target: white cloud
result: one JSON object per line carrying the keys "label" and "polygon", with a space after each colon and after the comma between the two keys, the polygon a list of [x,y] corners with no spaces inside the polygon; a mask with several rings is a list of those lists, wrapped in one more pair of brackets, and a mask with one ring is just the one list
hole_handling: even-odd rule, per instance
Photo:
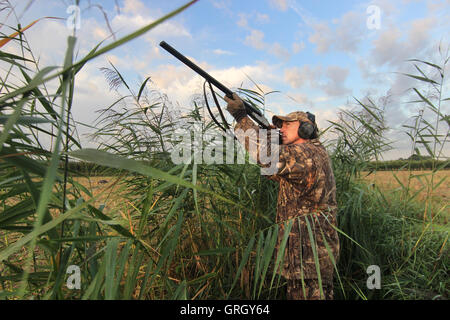
{"label": "white cloud", "polygon": [[302,51],[305,47],[305,43],[302,41],[298,43],[298,42],[293,43],[292,48],[294,54],[296,54]]}
{"label": "white cloud", "polygon": [[314,101],[317,102],[324,102],[330,100],[330,96],[320,96],[322,97],[315,98]]}
{"label": "white cloud", "polygon": [[378,6],[381,10],[381,13],[385,18],[391,16],[395,15],[399,13],[399,9],[395,6],[396,2],[397,1],[385,0],[374,0],[369,4]]}
{"label": "white cloud", "polygon": [[248,27],[248,15],[244,13],[240,13],[238,14],[239,18],[239,19],[237,23],[238,26],[244,28]]}
{"label": "white cloud", "polygon": [[349,73],[349,69],[338,66],[328,66],[326,71],[326,75],[328,79],[327,83],[321,86],[324,91],[329,95],[334,96],[341,96],[346,94],[350,92],[350,89],[346,88],[344,84],[347,78]]}
{"label": "white cloud", "polygon": [[334,44],[337,50],[352,53],[357,52],[358,46],[364,39],[367,34],[366,23],[366,16],[358,12],[350,11],[343,15],[337,22],[337,26],[335,32]]}
{"label": "white cloud", "polygon": [[217,49],[213,50],[213,53],[219,55],[234,55],[234,53],[230,51],[220,49]]}
{"label": "white cloud", "polygon": [[253,29],[250,34],[245,38],[244,43],[249,46],[258,50],[264,50],[273,55],[274,55],[283,60],[286,61],[291,57],[289,51],[277,42],[273,43],[266,43],[264,40],[265,35],[262,31]]}
{"label": "white cloud", "polygon": [[328,121],[337,121],[338,119],[338,109],[345,107],[343,106],[338,106],[335,108],[330,108],[323,110],[317,111],[313,110],[309,110],[316,116],[316,122],[318,127],[322,130],[330,126],[330,122]]}
{"label": "white cloud", "polygon": [[315,103],[311,100],[310,99],[309,95],[303,93],[297,92],[293,92],[295,93],[289,93],[287,94],[295,103],[301,105],[296,108],[311,108],[314,104]]}
{"label": "white cloud", "polygon": [[[148,15],[143,15],[138,13],[136,14],[128,15],[120,14],[122,15],[117,15],[113,18],[111,24],[114,31],[119,30],[120,32],[125,34],[129,32],[134,31],[156,21],[156,18]],[[171,20],[163,23],[150,31],[145,37],[157,38],[166,37],[192,37],[189,31],[185,27],[178,23]]]}
{"label": "white cloud", "polygon": [[349,73],[348,69],[337,66],[328,66],[324,73],[321,66],[315,66],[305,65],[300,68],[299,67],[287,68],[284,71],[284,81],[288,83],[293,88],[303,88],[308,87],[322,90],[325,94],[332,96],[343,96],[349,93],[351,90],[345,87],[345,82]]}
{"label": "white cloud", "polygon": [[286,11],[288,8],[288,1],[286,0],[270,0],[270,4],[277,9],[281,11]]}
{"label": "white cloud", "polygon": [[[379,85],[383,84],[388,86],[390,92],[398,103],[408,94],[408,89],[415,85],[415,80],[400,74],[403,73],[417,73],[413,65],[405,61],[412,58],[429,60],[435,58],[436,52],[433,43],[434,41],[431,35],[436,24],[433,18],[429,17],[416,19],[409,22],[406,27],[400,28],[392,26],[379,34],[378,38],[372,40],[372,47],[365,61],[359,61],[358,64],[363,77],[371,83]],[[386,69],[390,72],[379,72]]]}
{"label": "white cloud", "polygon": [[245,38],[244,43],[245,44],[256,49],[261,50],[265,49],[267,46],[264,41],[264,34],[262,31],[258,30],[252,30],[250,35],[249,35]]}
{"label": "white cloud", "polygon": [[425,17],[425,18],[413,20],[409,31],[408,40],[408,49],[412,51],[416,51],[421,49],[425,43],[428,43],[431,38],[432,29],[433,29],[437,21],[432,17]]}
{"label": "white cloud", "polygon": [[299,67],[287,68],[284,71],[284,81],[288,83],[291,87],[296,88],[300,88],[304,86],[314,86],[321,76],[322,72],[320,65],[316,67],[308,65],[305,65],[300,68]]}
{"label": "white cloud", "polygon": [[371,51],[371,55],[373,59],[373,62],[380,66],[389,63],[395,64],[402,60],[404,56],[405,52],[405,48],[401,42],[402,32],[397,28],[392,28],[381,33],[379,37],[372,42],[373,46]]}
{"label": "white cloud", "polygon": [[236,15],[240,18],[239,19],[236,23],[239,27],[246,29],[249,29],[249,21],[253,21],[258,24],[266,24],[270,22],[270,18],[268,14],[258,13],[260,12],[252,13],[245,13],[241,12]]}
{"label": "white cloud", "polygon": [[[67,38],[71,33],[70,31],[63,22],[52,20],[42,20],[32,28],[27,30],[27,34],[26,35],[35,56],[41,59],[40,63],[45,66],[54,65],[62,65],[67,43]],[[42,37],[43,34],[51,34],[53,37]]]}
{"label": "white cloud", "polygon": [[120,59],[118,56],[111,54],[107,54],[106,56],[106,60],[110,61],[111,63],[117,67],[118,63],[119,65]]}
{"label": "white cloud", "polygon": [[258,13],[256,15],[256,21],[260,23],[268,23],[270,21],[270,17],[266,14]]}
{"label": "white cloud", "polygon": [[[184,106],[190,105],[190,101],[193,94],[197,94],[203,91],[203,85],[204,79],[197,75],[188,68],[183,66],[163,65],[154,70],[148,70],[147,74],[151,76],[153,81],[159,90],[168,96],[171,101],[179,103]],[[248,65],[237,68],[235,67],[223,69],[216,69],[203,63],[195,62],[201,67],[226,86],[233,90],[242,86],[247,88],[255,86],[248,78],[252,79],[256,83],[264,90],[272,88],[264,84],[272,81],[276,78],[274,74],[276,67],[264,64]]]}
{"label": "white cloud", "polygon": [[102,40],[107,38],[109,35],[103,28],[97,27],[93,30],[92,35],[98,40]]}
{"label": "white cloud", "polygon": [[136,14],[141,14],[144,12],[148,12],[148,8],[146,7],[142,1],[138,0],[125,0],[124,3],[124,7],[120,9],[125,13]]}
{"label": "white cloud", "polygon": [[236,88],[241,86],[242,84],[251,83],[247,76],[251,78],[255,82],[263,85],[268,82],[277,78],[274,73],[277,69],[273,66],[261,63],[254,65],[246,65],[238,68],[234,67],[225,69],[213,70],[211,72],[212,75],[218,79],[222,79],[223,83],[228,86]]}
{"label": "white cloud", "polygon": [[275,89],[268,85],[262,83],[257,85],[252,85],[254,86],[249,89],[252,90],[262,93],[264,93],[266,94],[275,90]]}
{"label": "white cloud", "polygon": [[290,54],[289,51],[278,43],[273,43],[273,44],[269,46],[269,53],[270,53],[276,56],[285,61],[286,61],[290,58]]}
{"label": "white cloud", "polygon": [[[302,23],[299,24],[300,28],[297,34],[304,37],[305,31],[305,27],[310,29],[308,41],[316,45],[316,51],[319,53],[325,53],[331,50],[337,50],[350,53],[354,53],[358,50],[358,46],[365,37],[367,33],[366,20],[367,18],[365,10],[355,11],[350,11],[338,18],[331,21],[325,21],[318,19],[298,4],[298,1],[292,0],[270,0],[270,3],[276,8],[282,11],[286,11],[288,9],[292,10],[301,17]],[[385,0],[380,0],[381,5],[388,7],[390,11],[392,6],[388,4],[384,5]]]}
{"label": "white cloud", "polygon": [[309,36],[308,41],[316,45],[316,51],[319,53],[323,53],[328,52],[333,42],[332,33],[331,29],[330,28],[326,22],[323,22],[319,23],[315,23],[311,26],[314,31],[314,33],[313,34]]}
{"label": "white cloud", "polygon": [[[448,9],[449,4],[450,6],[450,0],[427,0],[427,9],[431,12],[438,13],[436,12],[441,12],[445,11],[446,7]],[[419,0],[414,0],[417,1]]]}
{"label": "white cloud", "polygon": [[229,9],[231,5],[231,1],[229,0],[212,0],[213,5],[217,8],[220,9]]}
{"label": "white cloud", "polygon": [[350,11],[346,13],[338,19],[333,20],[334,28],[330,26],[329,22],[325,21],[308,20],[306,23],[312,29],[313,33],[309,36],[308,40],[312,43],[316,45],[316,51],[319,53],[326,53],[333,49],[336,50],[351,53],[357,52],[359,44],[364,40],[367,34],[366,21],[365,22],[366,17],[363,12]]}
{"label": "white cloud", "polygon": [[[107,81],[99,68],[109,66],[108,59],[123,73],[125,69],[146,77],[145,70],[149,69],[148,62],[159,55],[159,48],[155,43],[157,38],[174,37],[191,37],[190,33],[184,25],[174,20],[170,20],[151,31],[142,38],[152,45],[149,49],[136,52],[130,52],[134,47],[124,46],[114,50],[87,63],[76,76],[75,83],[75,92],[72,110],[73,118],[77,121],[92,125],[94,120],[97,116],[96,111],[109,106],[118,99],[117,93],[109,90]],[[46,66],[63,64],[67,43],[67,37],[72,33],[66,26],[65,21],[55,20],[41,20],[25,33],[34,54],[41,68]],[[147,10],[143,2],[135,0],[126,0],[120,10],[122,14],[109,17],[112,29],[119,32],[119,37],[150,23],[155,20],[154,13]],[[102,17],[98,18],[83,17],[81,24],[81,29],[77,30],[76,61],[82,57],[101,41],[109,37],[110,33]],[[180,66],[188,75],[184,78],[187,80],[188,88],[183,81],[178,83],[178,89],[181,93],[192,89],[192,71],[187,68]],[[50,93],[54,92],[59,84],[57,80],[47,83],[47,87]],[[1,48],[20,54],[17,48],[12,46]],[[87,133],[87,128],[78,125],[78,132]],[[133,87],[133,79],[127,78],[128,83]],[[83,144],[90,142],[82,138]],[[94,14],[99,12],[92,10]]]}

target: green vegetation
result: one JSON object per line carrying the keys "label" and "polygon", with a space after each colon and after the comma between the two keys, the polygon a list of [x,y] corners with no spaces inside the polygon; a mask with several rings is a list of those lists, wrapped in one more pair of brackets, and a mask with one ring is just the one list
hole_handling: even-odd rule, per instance
{"label": "green vegetation", "polygon": [[[0,299],[258,299],[285,299],[285,283],[276,272],[284,256],[273,254],[279,227],[275,222],[277,185],[260,174],[259,167],[248,162],[242,165],[190,164],[174,165],[170,160],[170,144],[178,143],[171,133],[178,128],[200,123],[202,132],[214,128],[214,124],[203,117],[203,105],[195,99],[188,115],[176,114],[167,98],[149,89],[146,79],[136,94],[116,68],[111,69],[107,79],[128,89],[125,111],[115,111],[113,105],[102,112],[95,136],[100,145],[99,150],[81,149],[76,137],[71,136],[70,110],[75,92],[74,79],[83,66],[95,57],[138,36],[179,12],[183,8],[130,35],[102,48],[98,46],[78,62],[73,63],[73,49],[76,38],[70,36],[64,66],[39,69],[36,61],[2,52],[0,59],[11,65],[7,76],[1,79],[0,191]],[[428,200],[443,181],[434,180],[434,173],[443,168],[437,161],[432,161],[427,200],[422,203],[415,202],[408,183],[402,185],[403,197],[389,197],[380,190],[357,181],[361,171],[387,147],[383,111],[369,99],[355,110],[342,112],[340,119],[328,128],[337,137],[328,143],[336,178],[339,208],[338,223],[342,253],[336,267],[335,294],[337,299],[449,299],[448,227],[437,222],[445,208],[430,206]],[[431,110],[436,117],[436,125],[432,125],[420,114],[408,131],[414,151],[421,143],[433,159],[439,158],[448,134],[443,139],[438,128],[449,124],[449,116],[441,114],[440,107],[443,102],[444,67],[449,58],[445,57],[440,65],[416,61],[440,73],[439,82],[428,78],[419,66],[420,75],[408,75],[437,91],[428,99],[421,91],[422,86],[413,89],[423,110]],[[96,174],[113,177],[117,197],[123,206],[93,205],[99,197],[73,179],[78,173],[70,173],[67,155],[74,161],[82,160],[94,163],[81,170],[93,170]],[[367,267],[375,264],[381,267],[382,285],[380,290],[366,289]],[[67,289],[67,269],[71,264],[81,268],[81,290]],[[246,91],[239,92],[257,106],[263,109],[266,93]],[[31,53],[25,33],[19,31],[19,36],[11,39],[12,43]],[[59,88],[49,93],[48,81],[60,80]],[[50,148],[41,143],[43,136],[53,139]],[[23,81],[19,86],[11,79],[13,74]]]}
{"label": "green vegetation", "polygon": [[[367,162],[366,170],[370,171],[374,170],[378,171],[387,170],[389,171],[394,170],[431,170],[435,164],[442,170],[450,170],[450,162],[442,160],[434,161],[430,159],[428,160],[400,160],[378,161]],[[69,161],[67,166],[69,171],[74,175],[87,176],[99,176],[105,174],[107,167],[105,166],[99,165],[92,163],[77,161]],[[120,175],[120,170],[109,170],[108,175]],[[60,163],[60,169],[62,170],[66,167],[66,163]]]}
{"label": "green vegetation", "polygon": [[446,170],[450,169],[450,161],[446,160],[436,160],[428,159],[426,160],[401,160],[379,161],[375,161],[367,163],[367,170],[379,170],[377,171],[384,170],[431,170],[436,167],[440,170]]}

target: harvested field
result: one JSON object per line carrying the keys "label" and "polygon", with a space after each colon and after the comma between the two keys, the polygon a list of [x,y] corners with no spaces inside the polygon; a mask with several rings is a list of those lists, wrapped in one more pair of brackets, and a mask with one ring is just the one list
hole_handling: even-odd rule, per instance
{"label": "harvested field", "polygon": [[401,192],[409,188],[409,195],[411,196],[417,193],[416,200],[424,203],[427,199],[431,199],[431,204],[440,209],[445,206],[444,213],[444,221],[448,221],[450,214],[448,205],[450,192],[450,170],[446,170],[440,171],[434,174],[433,181],[434,188],[432,188],[432,179],[431,170],[425,171],[380,171],[372,173],[366,172],[362,172],[361,175],[365,181],[376,185],[381,189],[386,191]]}
{"label": "harvested field", "polygon": [[432,181],[431,171],[381,171],[369,174],[366,171],[361,173],[365,180],[374,183],[384,190],[402,190],[402,185],[409,188],[413,193],[421,190],[417,199],[423,201],[429,192],[436,202],[437,201],[448,202],[448,198],[450,193],[450,170],[445,170],[435,173],[433,180],[435,186],[443,179],[444,180],[438,187],[431,191],[431,179]]}

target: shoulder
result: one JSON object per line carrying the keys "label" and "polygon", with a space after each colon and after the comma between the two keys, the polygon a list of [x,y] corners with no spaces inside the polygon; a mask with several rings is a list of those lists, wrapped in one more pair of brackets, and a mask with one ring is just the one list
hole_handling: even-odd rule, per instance
{"label": "shoulder", "polygon": [[280,145],[279,158],[279,162],[289,166],[299,165],[311,170],[322,168],[325,162],[326,164],[329,160],[328,154],[326,150],[322,145],[318,139],[315,139],[301,144],[285,145]]}
{"label": "shoulder", "polygon": [[318,152],[324,148],[318,139],[314,139],[304,143],[296,144],[284,145],[280,145],[280,155],[295,157],[300,159],[303,158],[314,158],[314,155],[318,153]]}

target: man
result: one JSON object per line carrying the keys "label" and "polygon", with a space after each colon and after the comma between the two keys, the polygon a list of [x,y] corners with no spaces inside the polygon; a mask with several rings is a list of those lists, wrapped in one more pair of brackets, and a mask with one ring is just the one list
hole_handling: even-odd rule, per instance
{"label": "man", "polygon": [[[294,112],[284,116],[273,116],[272,123],[281,130],[282,143],[279,147],[279,160],[277,166],[277,172],[269,178],[279,182],[279,189],[276,220],[280,228],[277,244],[277,252],[285,232],[290,226],[289,235],[285,249],[284,263],[281,269],[281,274],[287,281],[287,299],[333,299],[333,273],[339,254],[339,239],[335,228],[337,208],[335,182],[330,160],[326,151],[317,138],[318,131],[313,114],[301,112]],[[235,133],[250,129],[258,131],[259,127],[247,116],[242,100],[235,93],[232,99],[226,97],[227,109],[236,120]],[[246,137],[245,147],[248,151],[251,144],[261,144],[257,139],[252,139]],[[270,149],[270,145],[261,147]]]}

